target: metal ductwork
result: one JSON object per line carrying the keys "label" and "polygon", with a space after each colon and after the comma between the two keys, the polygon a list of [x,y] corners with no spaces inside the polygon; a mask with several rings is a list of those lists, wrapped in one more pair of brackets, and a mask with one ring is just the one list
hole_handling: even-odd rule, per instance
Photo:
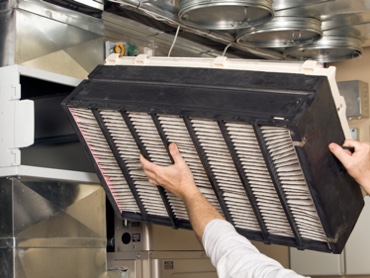
{"label": "metal ductwork", "polygon": [[[51,178],[31,177],[26,175],[18,176],[0,177],[0,206],[2,213],[0,221],[0,276],[4,278],[21,277],[49,277],[53,272],[52,277],[87,277],[106,277],[106,251],[105,224],[96,219],[104,219],[105,193],[99,184],[93,183],[88,179],[76,181],[71,173],[65,172],[58,176],[56,170]],[[39,168],[39,173],[46,172]],[[85,207],[89,207],[88,212]]]}
{"label": "metal ductwork", "polygon": [[[229,51],[230,55],[236,50],[241,51],[238,57],[249,58],[258,58],[286,60],[298,60],[317,59],[323,63],[352,59],[359,57],[362,53],[363,47],[369,46],[369,37],[368,26],[370,22],[370,8],[367,1],[328,0],[306,1],[288,1],[284,0],[264,1],[240,1],[225,0],[209,1],[205,0],[199,1],[186,0],[170,1],[109,0],[103,15],[103,20],[109,22],[109,13],[121,16],[126,19],[132,19],[147,26],[157,27],[159,31],[152,34],[153,39],[162,32],[169,33],[175,33],[176,29],[180,27],[179,37],[190,38],[195,41],[200,40],[209,40],[216,43],[215,49],[221,48]],[[159,26],[155,23],[165,24],[166,28]],[[348,29],[356,30],[349,33]]]}
{"label": "metal ductwork", "polygon": [[215,30],[229,30],[238,29],[260,25],[269,21],[273,18],[272,0],[251,0],[233,1],[221,0],[215,1],[205,0],[201,1],[187,0],[181,0],[179,4],[179,18],[182,23],[186,25],[204,29]]}
{"label": "metal ductwork", "polygon": [[322,36],[320,14],[313,10],[303,9],[293,11],[289,10],[285,10],[278,12],[276,12],[274,17],[270,22],[263,25],[263,27],[256,27],[246,28],[238,33],[237,38],[237,43],[248,45],[252,47],[279,48],[283,48],[307,44],[319,40]]}
{"label": "metal ductwork", "polygon": [[354,59],[361,56],[362,52],[362,45],[366,45],[366,37],[359,27],[363,28],[366,26],[366,22],[370,22],[370,13],[365,12],[358,14],[342,14],[329,17],[325,17],[321,27],[322,31],[322,35],[321,39],[309,43],[305,45],[295,46],[285,49],[285,56],[289,58],[306,60],[307,59],[313,59],[323,63],[328,62],[333,62],[350,59]]}
{"label": "metal ductwork", "polygon": [[0,221],[0,277],[8,278],[19,277],[105,277],[107,269],[106,252],[105,194],[65,114],[59,104],[96,65],[104,60],[104,52],[103,25],[101,21],[76,11],[66,10],[53,4],[42,1],[0,1],[0,115],[0,207],[2,215]]}
{"label": "metal ductwork", "polygon": [[[8,278],[19,277],[49,277],[51,272],[53,277],[106,277],[106,253],[105,192],[101,187],[92,167],[86,157],[75,133],[60,105],[61,101],[68,95],[81,80],[74,78],[22,66],[13,65],[0,68],[0,109],[1,113],[0,122],[1,133],[0,138],[0,207],[2,214],[0,220],[0,277]],[[87,263],[89,267],[81,267]]]}
{"label": "metal ductwork", "polygon": [[74,11],[65,9],[56,5],[41,1],[29,1],[11,1],[0,6],[0,66],[17,65],[23,65],[78,78],[85,78],[90,71],[98,64],[104,62],[104,27],[102,21],[89,15],[85,15],[78,10]]}
{"label": "metal ductwork", "polygon": [[333,141],[341,143],[350,135],[345,116],[345,104],[336,87],[333,68],[325,69],[314,63],[277,63],[227,59],[223,57],[212,59],[159,58],[142,56],[127,58],[111,55],[107,61],[108,65],[97,67],[63,103],[81,141],[94,164],[95,168],[117,214],[126,219],[187,229],[191,228],[185,208],[181,201],[162,188],[149,184],[142,170],[139,160],[140,152],[152,161],[162,165],[169,165],[172,161],[167,149],[169,142],[177,142],[184,157],[194,174],[196,184],[207,198],[237,229],[242,235],[254,240],[328,252],[341,253],[363,205],[363,198],[359,187],[329,151],[328,144]]}

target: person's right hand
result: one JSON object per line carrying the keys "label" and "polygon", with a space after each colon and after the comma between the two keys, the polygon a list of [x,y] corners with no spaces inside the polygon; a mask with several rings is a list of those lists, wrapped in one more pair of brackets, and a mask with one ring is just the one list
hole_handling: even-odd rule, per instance
{"label": "person's right hand", "polygon": [[354,147],[354,152],[352,153],[349,151],[344,149],[336,143],[330,143],[329,146],[330,151],[334,154],[343,165],[346,169],[349,174],[358,182],[368,195],[370,195],[370,144],[366,142],[360,142],[356,140],[346,140],[342,146]]}
{"label": "person's right hand", "polygon": [[195,184],[194,179],[192,173],[189,168],[184,159],[183,159],[177,146],[174,142],[169,145],[169,150],[174,162],[173,165],[164,166],[160,166],[147,160],[141,154],[140,161],[143,167],[144,172],[148,178],[148,181],[153,184],[162,186],[169,191],[182,200],[189,197],[193,194],[200,194],[199,190]]}

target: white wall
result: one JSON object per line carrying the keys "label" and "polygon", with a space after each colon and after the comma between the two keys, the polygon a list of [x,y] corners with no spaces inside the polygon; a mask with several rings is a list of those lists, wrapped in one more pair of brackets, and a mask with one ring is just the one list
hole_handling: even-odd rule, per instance
{"label": "white wall", "polygon": [[[370,47],[364,49],[362,56],[356,59],[352,60],[348,60],[336,63],[332,63],[331,65],[337,67],[337,72],[336,77],[337,81],[362,80],[370,85]],[[353,120],[349,122],[351,127],[356,127],[360,130],[358,139],[361,141],[370,141],[370,119],[363,119],[359,120]]]}

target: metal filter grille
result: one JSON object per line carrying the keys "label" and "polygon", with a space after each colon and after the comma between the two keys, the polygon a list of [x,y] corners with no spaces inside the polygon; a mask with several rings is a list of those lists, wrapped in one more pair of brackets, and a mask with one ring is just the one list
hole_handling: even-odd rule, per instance
{"label": "metal filter grille", "polygon": [[[189,229],[191,225],[184,204],[170,192],[149,183],[139,161],[140,154],[160,165],[168,165],[173,162],[168,150],[169,142],[176,142],[183,157],[191,169],[197,186],[213,206],[247,238],[260,241],[328,252],[340,253],[363,206],[361,193],[357,184],[344,172],[327,148],[328,142],[344,140],[336,109],[332,102],[329,84],[321,77],[286,76],[281,74],[267,76],[270,88],[266,89],[263,82],[254,82],[262,74],[258,72],[251,77],[242,71],[211,70],[213,80],[201,77],[211,72],[201,69],[192,69],[188,72],[181,68],[156,70],[141,66],[125,67],[100,66],[63,102],[64,106],[87,153],[90,157],[115,211],[125,219]],[[226,81],[228,74],[234,77],[239,74],[239,84],[231,86]],[[335,127],[328,131],[327,125]],[[302,84],[308,88],[299,89]]]}

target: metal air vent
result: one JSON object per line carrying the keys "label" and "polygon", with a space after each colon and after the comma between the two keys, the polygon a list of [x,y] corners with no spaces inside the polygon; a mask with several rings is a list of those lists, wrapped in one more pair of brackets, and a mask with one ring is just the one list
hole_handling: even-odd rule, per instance
{"label": "metal air vent", "polygon": [[327,148],[330,141],[341,143],[350,134],[343,109],[336,109],[345,105],[337,90],[333,69],[324,69],[311,63],[277,63],[227,59],[223,57],[216,59],[166,58],[145,56],[120,58],[113,54],[107,61],[116,65],[98,66],[90,76],[63,103],[87,152],[91,158],[109,198],[118,215],[125,219],[165,225],[177,228],[191,228],[184,204],[169,192],[149,184],[139,161],[140,153],[154,162],[163,165],[172,163],[167,149],[169,142],[176,142],[193,173],[197,185],[207,198],[237,229],[242,235],[254,240],[328,252],[340,253],[344,246],[363,206],[363,198],[359,187],[343,169]]}
{"label": "metal air vent", "polygon": [[181,0],[179,6],[179,19],[183,24],[197,28],[215,30],[230,30],[244,28],[253,26],[263,24],[271,20],[273,17],[272,0],[188,0]]}

